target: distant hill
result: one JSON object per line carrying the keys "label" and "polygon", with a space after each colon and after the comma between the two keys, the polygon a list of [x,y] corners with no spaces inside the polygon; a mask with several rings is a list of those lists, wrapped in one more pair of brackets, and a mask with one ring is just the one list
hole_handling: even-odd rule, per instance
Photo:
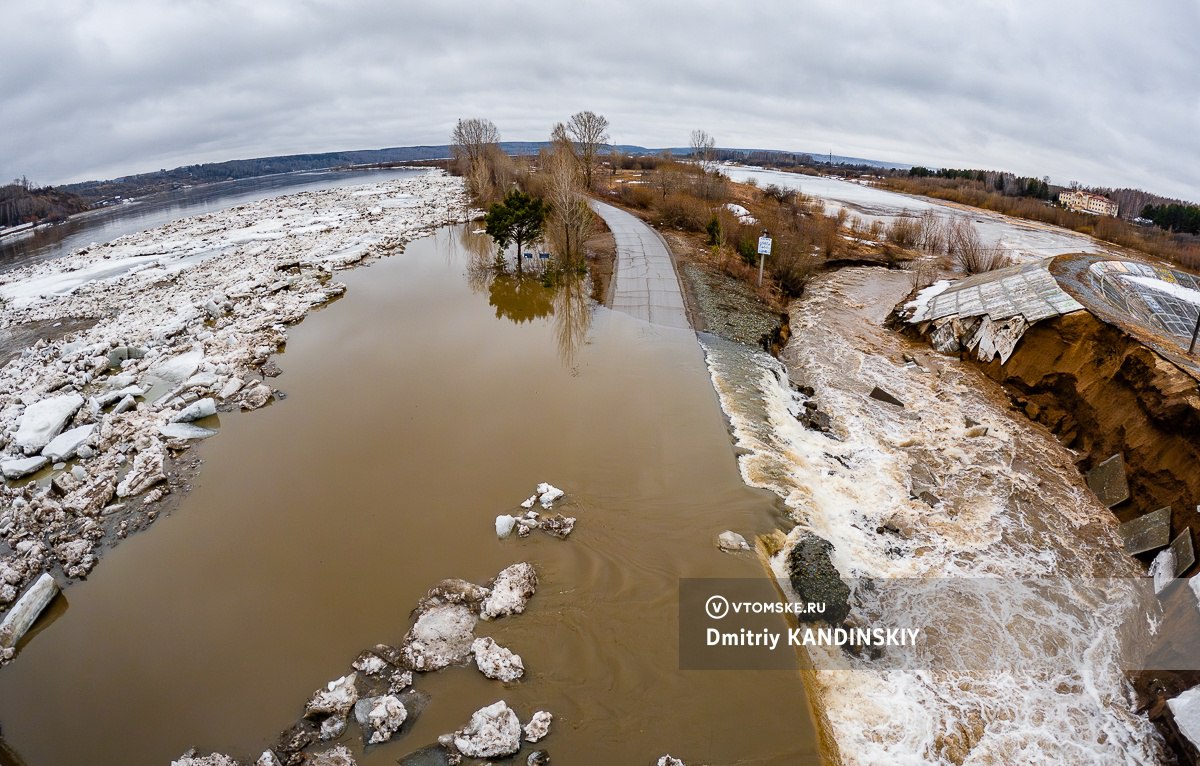
{"label": "distant hill", "polygon": [[[88,181],[56,187],[59,191],[77,195],[93,206],[121,198],[132,198],[187,186],[291,172],[445,159],[450,157],[450,145],[430,145],[308,154],[287,155],[198,164],[98,181]],[[824,161],[829,155],[805,155],[793,152],[776,152],[772,150],[721,149],[722,156],[735,156],[750,160],[757,156],[811,156],[816,163]],[[685,147],[654,149],[633,145],[616,145],[617,150],[630,155],[661,154],[664,150],[676,155],[688,155],[691,149]],[[511,142],[501,142],[501,147],[506,153],[519,155],[536,154],[547,142]],[[911,166],[835,155],[832,160],[837,164],[906,169]]]}

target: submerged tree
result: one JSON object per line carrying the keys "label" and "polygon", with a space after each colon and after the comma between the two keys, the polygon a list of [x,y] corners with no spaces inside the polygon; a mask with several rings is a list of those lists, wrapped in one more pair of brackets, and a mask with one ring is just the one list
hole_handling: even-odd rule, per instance
{"label": "submerged tree", "polygon": [[494,203],[490,208],[484,219],[486,233],[493,238],[499,248],[503,249],[514,243],[517,247],[517,264],[518,274],[522,273],[523,248],[525,244],[538,240],[542,235],[546,219],[550,212],[550,207],[542,200],[517,189],[512,189],[505,196],[502,202]]}

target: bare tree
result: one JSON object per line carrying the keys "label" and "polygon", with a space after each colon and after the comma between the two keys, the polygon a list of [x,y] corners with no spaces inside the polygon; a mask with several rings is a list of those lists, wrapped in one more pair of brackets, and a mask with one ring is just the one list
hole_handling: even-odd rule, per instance
{"label": "bare tree", "polygon": [[691,132],[690,142],[691,156],[702,171],[701,182],[701,195],[707,202],[710,198],[713,190],[712,175],[716,172],[715,149],[715,139],[704,130],[696,129]]}
{"label": "bare tree", "polygon": [[584,111],[574,114],[566,126],[566,130],[573,142],[583,165],[587,189],[592,189],[592,173],[600,147],[607,145],[610,139],[608,133],[609,123],[607,118],[590,111]]}
{"label": "bare tree", "polygon": [[552,145],[541,153],[539,166],[545,179],[544,193],[551,207],[551,218],[547,227],[546,236],[559,259],[560,263],[565,266],[578,265],[581,261],[584,243],[594,230],[594,216],[584,195],[584,180],[579,162],[574,155],[572,145],[559,130],[560,124],[551,135]]}
{"label": "bare tree", "polygon": [[453,157],[460,167],[460,172],[466,174],[472,164],[485,159],[492,146],[498,145],[500,136],[495,124],[485,118],[460,118],[453,131],[451,149]]}

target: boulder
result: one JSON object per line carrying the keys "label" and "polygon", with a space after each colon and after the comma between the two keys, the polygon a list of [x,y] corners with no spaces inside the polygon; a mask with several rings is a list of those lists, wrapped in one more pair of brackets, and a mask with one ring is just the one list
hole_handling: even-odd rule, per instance
{"label": "boulder", "polygon": [[51,460],[57,462],[68,460],[74,456],[80,447],[84,445],[91,436],[95,428],[94,423],[71,429],[60,434],[50,441],[41,453]]}
{"label": "boulder", "polygon": [[875,399],[901,408],[905,407],[904,403],[894,395],[876,386],[870,393],[870,397]]}
{"label": "boulder", "polygon": [[476,711],[465,728],[455,733],[453,743],[459,752],[471,758],[494,758],[512,756],[520,750],[522,731],[517,715],[502,700]]}
{"label": "boulder", "polygon": [[524,670],[522,658],[508,649],[499,645],[490,637],[476,638],[472,645],[471,650],[474,655],[477,666],[486,677],[507,682],[517,681],[523,674]]}
{"label": "boulder", "polygon": [[825,610],[820,618],[832,625],[840,625],[849,613],[850,589],[840,576],[830,557],[834,547],[830,542],[813,534],[801,533],[787,554],[787,569],[792,587],[799,602],[823,604]]}
{"label": "boulder", "polygon": [[532,565],[522,562],[508,567],[500,572],[491,585],[491,593],[481,604],[481,618],[492,619],[503,616],[522,613],[526,605],[535,592],[537,585],[537,575]]}
{"label": "boulder", "polygon": [[47,446],[54,437],[58,435],[85,401],[80,394],[67,394],[42,400],[28,406],[21,417],[14,441],[26,454],[35,454]]}
{"label": "boulder", "polygon": [[525,740],[531,743],[535,743],[548,735],[551,724],[553,720],[553,715],[546,711],[536,711],[524,728]]}

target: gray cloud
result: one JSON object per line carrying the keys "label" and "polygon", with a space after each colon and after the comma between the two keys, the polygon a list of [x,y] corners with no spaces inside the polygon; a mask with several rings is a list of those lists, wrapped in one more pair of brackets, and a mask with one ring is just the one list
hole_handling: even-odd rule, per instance
{"label": "gray cloud", "polygon": [[487,115],[512,140],[543,140],[553,124],[584,108],[608,115],[616,141],[653,146],[683,145],[694,126],[709,130],[721,145],[815,151],[946,166],[993,167],[1098,185],[1130,185],[1200,201],[1200,179],[1191,160],[1200,115],[1200,8],[1191,0],[1136,5],[1116,2],[839,2],[675,3],[523,2],[441,5],[378,1],[346,4],[317,0],[63,1],[49,5],[8,3],[6,44],[0,49],[0,178],[24,174],[41,183],[111,176],[196,162],[275,154],[446,142],[456,117]]}

